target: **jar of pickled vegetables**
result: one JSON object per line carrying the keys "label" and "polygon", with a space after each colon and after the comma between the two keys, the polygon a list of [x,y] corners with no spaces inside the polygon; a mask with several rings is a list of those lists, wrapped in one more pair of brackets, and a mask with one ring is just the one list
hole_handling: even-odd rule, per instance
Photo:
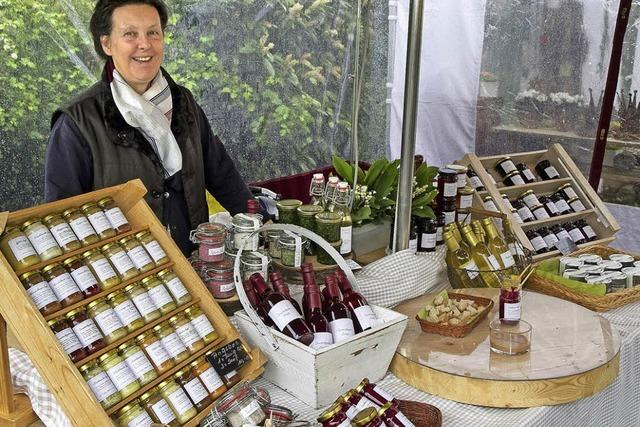
{"label": "jar of pickled vegetables", "polygon": [[104,212],[112,227],[116,232],[118,234],[127,232],[132,230],[131,226],[119,207],[111,197],[108,196],[103,198],[98,201],[98,205]]}
{"label": "jar of pickled vegetables", "polygon": [[118,423],[120,427],[136,427],[149,426],[153,425],[153,420],[145,409],[140,404],[138,400],[134,400],[118,411],[117,415],[118,419]]}
{"label": "jar of pickled vegetables", "polygon": [[173,411],[166,401],[161,395],[157,388],[151,389],[153,390],[148,391],[141,396],[140,399],[141,404],[154,419],[155,416],[155,421],[169,427],[179,427],[180,425]]}
{"label": "jar of pickled vegetables", "polygon": [[39,218],[31,218],[23,223],[21,229],[29,240],[40,258],[41,261],[45,261],[54,258],[63,254],[62,250],[49,230],[41,221]]}
{"label": "jar of pickled vegetables", "polygon": [[162,374],[175,366],[175,362],[171,358],[167,351],[163,347],[159,337],[149,331],[139,335],[135,338],[135,342],[144,349],[145,353],[149,356],[158,373]]}
{"label": "jar of pickled vegetables", "polygon": [[65,269],[58,263],[54,263],[44,267],[42,271],[51,288],[55,294],[58,301],[65,307],[72,305],[83,300],[84,298],[83,294],[73,279]]}
{"label": "jar of pickled vegetables", "polygon": [[130,236],[119,240],[120,245],[126,250],[127,254],[137,269],[142,273],[149,271],[155,268],[155,263],[144,248],[142,244],[132,236]]}
{"label": "jar of pickled vegetables", "polygon": [[180,385],[181,385],[194,404],[198,412],[203,410],[213,402],[208,392],[198,377],[193,374],[188,367],[177,372],[174,376],[175,381]]}
{"label": "jar of pickled vegetables", "polygon": [[78,208],[72,208],[64,211],[62,215],[63,217],[69,224],[75,234],[84,246],[99,242],[100,238],[87,218]]}
{"label": "jar of pickled vegetables", "polygon": [[218,334],[209,320],[200,308],[196,305],[186,308],[185,313],[187,317],[205,343],[208,344],[214,341],[218,338]]}
{"label": "jar of pickled vegetables", "polygon": [[4,232],[0,238],[0,248],[10,264],[15,270],[26,268],[32,265],[39,263],[40,259],[33,246],[24,233],[17,226],[9,226]]}
{"label": "jar of pickled vegetables", "polygon": [[105,371],[121,395],[123,399],[140,389],[140,384],[131,370],[127,365],[122,357],[118,354],[115,349],[104,354],[99,357],[99,364]]}
{"label": "jar of pickled vegetables", "polygon": [[141,282],[155,306],[159,309],[162,315],[167,314],[176,308],[177,306],[175,302],[160,279],[155,276],[150,276],[143,278]]}
{"label": "jar of pickled vegetables", "polygon": [[185,360],[189,357],[189,352],[177,334],[167,322],[163,322],[153,328],[154,333],[158,336],[164,348],[173,360],[177,363],[179,363]]}
{"label": "jar of pickled vegetables", "polygon": [[83,346],[71,327],[70,324],[64,316],[47,321],[49,326],[55,335],[60,344],[73,362],[75,363],[83,359],[88,356],[87,352],[84,350]]}
{"label": "jar of pickled vegetables", "polygon": [[184,285],[181,281],[173,271],[169,269],[165,269],[157,273],[158,278],[159,278],[166,284],[169,291],[178,305],[182,305],[192,300],[192,298],[190,294]]}
{"label": "jar of pickled vegetables", "polygon": [[96,398],[102,407],[106,409],[116,404],[122,400],[122,397],[111,380],[102,367],[99,366],[94,360],[81,366],[79,370]]}
{"label": "jar of pickled vegetables", "polygon": [[158,377],[158,375],[155,369],[141,348],[132,340],[118,346],[118,352],[141,385],[143,386]]}
{"label": "jar of pickled vegetables", "polygon": [[152,258],[157,265],[165,263],[169,261],[169,259],[167,255],[158,242],[149,231],[143,231],[135,234],[136,239],[141,242],[148,253]]}
{"label": "jar of pickled vegetables", "polygon": [[81,206],[81,210],[85,215],[100,238],[104,239],[115,236],[116,232],[109,221],[107,217],[100,207],[94,202],[90,202]]}
{"label": "jar of pickled vegetables", "polygon": [[123,248],[117,242],[112,242],[101,247],[101,250],[115,268],[123,281],[128,280],[138,275],[139,272]]}
{"label": "jar of pickled vegetables", "polygon": [[147,291],[140,283],[136,282],[125,287],[124,290],[126,294],[130,297],[146,323],[152,322],[162,316],[160,310],[155,305],[149,296]]}
{"label": "jar of pickled vegetables", "polygon": [[216,399],[227,391],[227,388],[221,378],[210,363],[202,356],[191,363],[190,366],[194,375],[198,376],[208,391],[212,399]]}
{"label": "jar of pickled vegetables", "polygon": [[64,266],[80,289],[85,297],[89,297],[99,293],[101,289],[97,279],[91,271],[78,256],[73,256],[62,261]]}
{"label": "jar of pickled vegetables", "polygon": [[173,380],[169,379],[160,383],[158,386],[161,396],[165,399],[173,411],[179,423],[183,424],[187,422],[192,418],[196,416],[197,412],[196,408],[195,408],[187,395],[181,387]]}
{"label": "jar of pickled vegetables", "polygon": [[45,316],[62,309],[62,305],[58,301],[56,296],[45,279],[43,277],[39,271],[32,271],[22,274],[20,277],[21,282],[27,292],[39,311]]}
{"label": "jar of pickled vegetables", "polygon": [[67,222],[63,219],[61,214],[54,213],[48,215],[43,218],[44,225],[46,225],[58,244],[65,253],[82,248],[82,244],[73,231]]}
{"label": "jar of pickled vegetables", "polygon": [[174,328],[178,336],[182,342],[189,351],[192,354],[205,347],[204,341],[200,336],[185,314],[179,314],[168,319],[170,325]]}
{"label": "jar of pickled vegetables", "polygon": [[107,343],[107,345],[127,335],[127,330],[118,317],[114,310],[107,302],[106,298],[100,298],[89,303],[87,307],[87,311],[89,315],[95,322],[102,332]]}
{"label": "jar of pickled vegetables", "polygon": [[98,250],[91,250],[83,253],[82,256],[85,261],[94,273],[103,289],[109,289],[121,283],[121,279],[111,265],[106,257]]}
{"label": "jar of pickled vegetables", "polygon": [[145,322],[132,301],[121,291],[113,292],[107,295],[107,299],[121,322],[124,325],[128,332],[132,332],[140,328],[145,325]]}
{"label": "jar of pickled vegetables", "polygon": [[88,315],[84,308],[78,308],[68,312],[66,316],[75,334],[79,340],[87,354],[89,355],[106,347],[107,344],[95,323]]}

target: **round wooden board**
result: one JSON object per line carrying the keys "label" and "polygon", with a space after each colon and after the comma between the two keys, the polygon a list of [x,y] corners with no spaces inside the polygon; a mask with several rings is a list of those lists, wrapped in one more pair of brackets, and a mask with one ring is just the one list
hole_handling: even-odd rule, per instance
{"label": "round wooden board", "polygon": [[619,334],[606,319],[587,309],[564,300],[532,292],[524,293],[522,318],[533,325],[531,350],[528,354],[516,356],[497,355],[489,350],[489,322],[498,316],[498,289],[464,289],[459,292],[490,298],[495,302],[494,310],[465,338],[453,338],[423,332],[414,317],[431,296],[425,295],[406,302],[393,309],[408,316],[408,324],[390,367],[393,373],[408,384],[432,394],[460,402],[493,407],[529,407],[567,403],[592,395],[612,383],[618,374],[620,342]]}

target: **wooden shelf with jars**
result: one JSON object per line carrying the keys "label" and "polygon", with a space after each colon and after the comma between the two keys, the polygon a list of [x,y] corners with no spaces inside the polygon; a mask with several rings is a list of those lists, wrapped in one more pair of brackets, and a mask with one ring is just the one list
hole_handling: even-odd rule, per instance
{"label": "wooden shelf with jars", "polygon": [[[593,230],[597,237],[592,241],[577,246],[586,247],[598,244],[606,244],[614,240],[616,232],[620,230],[619,224],[593,189],[569,155],[560,144],[551,144],[547,150],[517,153],[507,153],[495,156],[479,157],[472,153],[466,155],[456,163],[472,168],[486,189],[474,193],[473,207],[487,209],[483,201],[490,196],[499,211],[510,216],[514,232],[523,245],[532,250],[534,249],[525,233],[530,230],[580,219],[585,221]],[[514,200],[526,191],[531,190],[538,196],[553,194],[560,186],[570,184],[585,210],[519,224],[502,198],[502,193],[510,200]],[[495,167],[506,157],[510,157],[514,164],[526,164],[535,177],[537,181],[511,186],[507,185],[504,178]],[[542,180],[535,166],[546,159],[559,175],[556,179]],[[560,255],[559,250],[552,250],[545,253],[534,255],[534,262]]]}
{"label": "wooden shelf with jars", "polygon": [[[264,371],[265,357],[258,349],[251,349],[233,326],[145,201],[146,189],[140,180],[133,180],[124,184],[14,212],[0,212],[0,237],[7,226],[23,222],[32,217],[39,217],[110,196],[122,211],[131,226],[132,230],[73,251],[53,259],[15,270],[4,255],[0,252],[0,281],[3,285],[0,301],[0,324],[6,324],[16,337],[19,344],[29,357],[73,425],[80,427],[91,425],[114,425],[114,420],[110,416],[116,414],[118,410],[210,350],[239,339],[251,358],[238,372],[244,381],[255,379]],[[131,395],[107,410],[103,409],[78,369],[81,365],[96,358],[190,307],[199,305],[219,336],[170,370],[166,371]],[[104,348],[77,362],[73,363],[46,322],[74,309],[86,307],[89,303],[167,268],[171,268],[191,295],[191,300],[108,345]],[[45,316],[41,314],[19,279],[18,274],[38,269],[50,264],[134,234],[147,229],[166,253],[169,261],[88,298]],[[0,374],[0,425],[15,418],[18,408],[13,403],[13,394],[10,376]],[[8,351],[5,339],[0,339],[0,370],[8,373]],[[194,426],[210,413],[212,405],[202,410],[185,425]],[[6,332],[0,327],[0,334]]]}

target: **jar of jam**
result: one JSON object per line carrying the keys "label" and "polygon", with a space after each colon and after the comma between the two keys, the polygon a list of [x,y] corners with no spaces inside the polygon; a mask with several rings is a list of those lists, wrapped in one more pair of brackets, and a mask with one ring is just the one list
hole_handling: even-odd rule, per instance
{"label": "jar of jam", "polygon": [[458,186],[457,182],[458,180],[456,171],[452,169],[446,168],[440,168],[438,172],[438,182],[437,186],[438,190],[438,200],[441,201],[455,197],[456,197],[457,193]]}
{"label": "jar of jam", "polygon": [[582,244],[587,242],[586,237],[576,223],[568,223],[563,226],[568,233],[575,244]]}
{"label": "jar of jam", "polygon": [[539,200],[541,204],[545,207],[547,212],[550,217],[555,217],[560,215],[560,213],[554,202],[553,202],[549,196],[544,195],[539,197]]}
{"label": "jar of jam", "polygon": [[565,228],[561,225],[560,224],[556,224],[551,227],[551,229],[559,240],[567,239],[572,241],[572,240],[569,234]]}
{"label": "jar of jam", "polygon": [[164,398],[160,394],[157,388],[154,388],[141,395],[140,400],[141,405],[143,406],[155,421],[165,426],[174,427],[179,427],[180,425],[173,411]]}
{"label": "jar of jam", "polygon": [[166,321],[153,328],[153,331],[160,340],[164,348],[172,359],[177,363],[179,363],[185,360],[189,357],[189,352],[176,333],[171,326]]}
{"label": "jar of jam", "polygon": [[39,218],[31,218],[23,223],[21,228],[22,230],[33,246],[41,261],[45,261],[54,258],[63,254],[62,250],[49,230],[41,221]]}
{"label": "jar of jam", "polygon": [[97,278],[102,289],[109,289],[121,283],[121,279],[115,271],[105,256],[99,250],[91,250],[83,253],[82,256],[85,262],[93,272]]}
{"label": "jar of jam", "polygon": [[471,186],[466,186],[458,189],[459,203],[458,207],[461,209],[471,208],[473,203],[473,196],[475,191]]}
{"label": "jar of jam", "polygon": [[87,354],[89,355],[106,347],[107,344],[95,323],[88,315],[84,308],[78,308],[67,312],[66,317],[75,334],[79,340]]}
{"label": "jar of jam", "polygon": [[94,202],[90,202],[81,206],[81,210],[85,215],[100,238],[104,239],[115,236],[116,232],[105,214],[99,206]]}
{"label": "jar of jam", "polygon": [[112,197],[108,196],[103,198],[98,201],[98,205],[103,211],[109,222],[114,230],[118,234],[124,233],[132,230],[131,226],[119,207],[115,202]]}
{"label": "jar of jam", "polygon": [[48,325],[54,333],[57,339],[65,351],[69,356],[71,360],[75,363],[83,359],[88,356],[87,352],[84,350],[82,345],[78,338],[73,331],[70,325],[64,317],[60,317],[48,321]]}
{"label": "jar of jam", "polygon": [[61,214],[49,214],[43,218],[44,225],[46,225],[58,244],[65,253],[82,248],[82,244],[77,237],[67,222],[63,219]]}
{"label": "jar of jam", "polygon": [[42,270],[45,278],[48,282],[50,287],[56,295],[57,300],[61,303],[63,307],[66,307],[84,300],[83,294],[67,271],[58,263],[54,263],[44,267]]}
{"label": "jar of jam", "polygon": [[174,329],[181,341],[191,354],[192,354],[205,347],[204,342],[185,314],[180,314],[171,317],[168,321],[169,323]]}
{"label": "jar of jam", "polygon": [[190,233],[190,240],[194,243],[198,244],[198,254],[200,259],[207,262],[217,262],[222,261],[224,257],[225,243],[227,228],[221,224],[207,222],[199,224],[197,228]]}
{"label": "jar of jam", "polygon": [[220,376],[204,357],[200,357],[191,363],[190,366],[194,375],[200,379],[207,390],[211,398],[215,400],[216,399],[227,391],[227,388]]}
{"label": "jar of jam", "polygon": [[267,417],[259,403],[258,396],[248,383],[243,384],[225,394],[216,407],[216,410],[227,418],[232,427],[241,427],[246,424],[251,425],[262,425]]}
{"label": "jar of jam", "polygon": [[520,172],[524,182],[528,184],[537,181],[535,176],[529,168],[527,164],[523,163],[518,163],[520,164],[516,164],[516,169]]}
{"label": "jar of jam", "polygon": [[502,178],[506,177],[509,174],[515,171],[517,172],[517,168],[511,158],[512,157],[507,156],[499,160],[495,165],[495,168]]}
{"label": "jar of jam", "polygon": [[458,189],[460,189],[466,186],[466,176],[468,169],[467,167],[463,165],[453,164],[448,164],[445,168],[450,169],[456,171],[457,175],[457,185]]}
{"label": "jar of jam", "polygon": [[161,279],[166,285],[174,299],[179,306],[191,301],[192,297],[186,288],[181,281],[173,271],[169,269],[165,269],[157,273],[157,277]]}
{"label": "jar of jam", "polygon": [[572,209],[564,198],[564,193],[557,192],[550,196],[551,201],[554,203],[560,215],[564,215],[572,212]]}
{"label": "jar of jam", "polygon": [[192,373],[190,369],[186,368],[179,371],[174,375],[175,381],[180,385],[181,385],[195,406],[197,411],[200,412],[212,403],[214,403],[208,392],[198,377]]}
{"label": "jar of jam", "polygon": [[550,180],[560,178],[560,175],[556,169],[549,160],[543,160],[537,164],[535,168],[539,176],[544,180]]}
{"label": "jar of jam", "polygon": [[514,171],[512,172],[511,172],[503,178],[503,182],[505,186],[509,186],[524,185],[525,183],[519,171]]}
{"label": "jar of jam", "polygon": [[32,300],[42,315],[46,316],[62,309],[62,305],[58,302],[57,298],[47,282],[43,277],[39,271],[32,271],[22,274],[20,277],[21,282]]}
{"label": "jar of jam", "polygon": [[553,250],[556,246],[558,240],[555,234],[551,230],[546,227],[543,227],[537,230],[545,242],[549,250]]}
{"label": "jar of jam", "polygon": [[138,400],[134,400],[119,410],[117,414],[119,426],[124,427],[149,426],[153,426],[153,420],[145,409],[140,404]]}
{"label": "jar of jam", "polygon": [[354,390],[350,390],[348,400],[355,406],[358,413],[364,409],[369,407],[373,408],[377,410],[379,406],[365,396],[359,393]]}
{"label": "jar of jam", "polygon": [[510,212],[512,208],[513,210],[513,206],[511,202],[506,194],[501,194],[501,197],[504,205]]}
{"label": "jar of jam", "polygon": [[527,190],[518,196],[518,199],[523,201],[531,210],[535,206],[537,206],[541,204],[537,197],[533,191],[534,190]]}
{"label": "jar of jam", "polygon": [[157,388],[163,398],[164,398],[171,408],[176,416],[176,418],[180,424],[184,424],[197,415],[197,411],[187,395],[182,388],[173,379],[167,379],[159,384]]}
{"label": "jar of jam", "polygon": [[436,248],[437,238],[437,220],[430,218],[421,218],[418,225],[418,243],[417,252],[434,252]]}
{"label": "jar of jam", "polygon": [[80,241],[84,246],[99,242],[100,238],[87,218],[79,209],[72,208],[64,211],[62,215],[63,217],[71,227],[73,231]]}
{"label": "jar of jam", "polygon": [[199,336],[204,340],[205,344],[209,344],[217,339],[219,335],[218,334],[209,320],[199,307],[196,305],[190,307],[185,310],[185,314],[198,333]]}
{"label": "jar of jam", "polygon": [[158,376],[157,372],[141,348],[132,340],[129,341],[118,346],[118,352],[142,387],[143,386],[157,378]]}
{"label": "jar of jam", "polygon": [[349,420],[353,419],[357,414],[359,412],[355,405],[349,401],[350,397],[355,393],[355,390],[349,390],[336,399],[334,403],[340,405],[342,410],[345,414]]}
{"label": "jar of jam", "polygon": [[350,425],[350,420],[342,410],[341,404],[335,403],[330,406],[330,407],[320,414],[317,420],[324,427],[346,427]]}
{"label": "jar of jam", "polygon": [[89,315],[96,323],[104,336],[105,341],[109,344],[127,336],[127,330],[122,323],[111,306],[107,302],[106,298],[99,298],[89,303],[87,307],[87,311]]}
{"label": "jar of jam", "polygon": [[578,228],[579,227],[580,228],[586,238],[586,240],[590,242],[598,239],[597,235],[591,226],[583,219],[581,219],[577,221]]}
{"label": "jar of jam", "polygon": [[385,426],[404,427],[415,427],[415,425],[400,411],[390,402],[383,405],[378,412],[379,416],[383,422]]}
{"label": "jar of jam", "polygon": [[567,200],[573,199],[574,198],[578,198],[578,195],[572,187],[572,183],[568,183],[561,185],[556,191],[557,193],[561,193],[563,197]]}
{"label": "jar of jam", "polygon": [[548,252],[549,250],[543,238],[537,231],[533,230],[526,231],[526,235],[533,247],[536,254],[540,254]]}
{"label": "jar of jam", "polygon": [[117,316],[128,332],[132,332],[140,328],[145,325],[145,322],[132,301],[121,291],[113,292],[107,295],[107,299]]}
{"label": "jar of jam", "polygon": [[567,202],[571,208],[574,212],[580,212],[586,210],[585,206],[584,205],[579,198],[575,198],[568,200],[568,202]]}
{"label": "jar of jam", "polygon": [[455,200],[451,200],[445,200],[443,204],[439,205],[443,208],[437,209],[442,212],[445,218],[445,226],[456,221],[456,217],[457,211],[456,207]]}
{"label": "jar of jam", "polygon": [[518,199],[513,201],[512,205],[517,211],[521,219],[525,223],[535,220],[535,218],[533,214],[527,205],[523,201]]}
{"label": "jar of jam", "polygon": [[156,308],[147,291],[140,283],[136,282],[125,287],[124,289],[125,293],[129,296],[138,310],[145,322],[145,323],[149,323],[161,317],[161,313],[159,309]]}
{"label": "jar of jam", "polygon": [[169,261],[169,258],[158,242],[149,231],[143,231],[135,234],[136,239],[141,243],[142,243],[147,252],[151,257],[154,261],[156,265],[160,265]]}
{"label": "jar of jam", "polygon": [[63,261],[64,266],[80,289],[85,297],[89,297],[98,294],[101,290],[100,286],[97,279],[91,271],[78,256],[73,256]]}
{"label": "jar of jam", "polygon": [[435,213],[436,217],[436,246],[440,245],[444,243],[443,236],[444,229],[445,223],[445,216],[443,212],[437,212]]}
{"label": "jar of jam", "polygon": [[356,392],[357,392],[362,394],[374,403],[380,406],[394,401],[394,397],[389,393],[379,386],[373,383],[370,383],[368,379],[364,378],[355,388]]}
{"label": "jar of jam", "polygon": [[499,211],[494,201],[492,196],[488,195],[483,198],[483,205],[485,210],[496,212],[500,212]]}
{"label": "jar of jam", "polygon": [[142,244],[132,236],[130,236],[119,240],[120,245],[124,248],[128,256],[140,273],[144,273],[155,268],[155,263],[144,248]]}
{"label": "jar of jam", "polygon": [[8,226],[0,239],[0,248],[11,266],[16,270],[26,268],[32,265],[39,263],[40,259],[33,246],[24,233],[17,227],[12,226]]}
{"label": "jar of jam", "polygon": [[220,262],[209,264],[209,267],[205,271],[205,282],[207,287],[214,297],[220,299],[230,298],[235,295],[235,285],[233,277],[233,262],[229,260],[224,260]]}
{"label": "jar of jam", "polygon": [[223,381],[227,388],[232,388],[232,387],[240,382],[242,378],[236,370],[231,371],[225,374],[221,377]]}
{"label": "jar of jam", "polygon": [[124,281],[128,280],[138,275],[140,273],[127,254],[123,247],[121,247],[117,242],[112,242],[101,247],[101,250],[111,263],[115,267],[121,278]]}
{"label": "jar of jam", "polygon": [[154,275],[143,278],[141,282],[155,306],[159,309],[161,314],[163,315],[167,314],[176,308],[177,306],[175,302],[167,290],[163,282]]}
{"label": "jar of jam", "polygon": [[378,413],[376,409],[368,407],[364,409],[357,414],[351,422],[352,427],[365,427],[363,426],[372,427],[377,427],[384,426],[383,421],[378,417]]}
{"label": "jar of jam", "polygon": [[467,173],[467,177],[468,177],[472,187],[475,191],[485,191],[486,189],[483,184],[482,182],[475,172],[471,167],[469,167]]}
{"label": "jar of jam", "polygon": [[175,363],[164,348],[159,338],[150,331],[149,331],[139,335],[135,338],[135,342],[142,347],[145,352],[150,358],[158,373],[161,374],[174,367]]}
{"label": "jar of jam", "polygon": [[103,369],[94,360],[81,366],[79,370],[94,395],[102,407],[106,409],[116,404],[122,400],[122,397],[111,380]]}
{"label": "jar of jam", "polygon": [[539,205],[532,206],[531,209],[532,213],[533,213],[537,220],[541,220],[548,219],[550,218],[545,207],[541,204],[537,204]]}
{"label": "jar of jam", "polygon": [[99,357],[99,364],[105,371],[121,395],[123,399],[129,396],[140,389],[140,384],[131,370],[127,365],[122,357],[118,354],[115,349],[104,354]]}

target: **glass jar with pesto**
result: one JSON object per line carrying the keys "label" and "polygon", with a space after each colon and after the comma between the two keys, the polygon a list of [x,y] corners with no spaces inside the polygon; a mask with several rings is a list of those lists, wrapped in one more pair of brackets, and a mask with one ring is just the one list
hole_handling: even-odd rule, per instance
{"label": "glass jar with pesto", "polygon": [[94,361],[92,361],[80,366],[79,370],[96,398],[102,407],[106,409],[116,404],[122,400],[122,397],[111,380],[102,367],[101,367]]}
{"label": "glass jar with pesto", "polygon": [[115,236],[116,232],[103,211],[96,202],[90,202],[81,206],[81,210],[85,215],[100,238],[101,239],[106,239]]}
{"label": "glass jar with pesto", "polygon": [[118,351],[121,356],[138,381],[139,381],[142,387],[158,377],[158,375],[155,369],[141,348],[132,340],[122,344],[118,347]]}
{"label": "glass jar with pesto", "polygon": [[170,356],[176,363],[180,363],[189,357],[189,352],[177,334],[168,322],[163,322],[153,328],[153,331],[160,340],[164,348]]}
{"label": "glass jar with pesto", "polygon": [[218,334],[209,320],[199,306],[195,305],[186,309],[185,313],[187,317],[196,330],[199,336],[203,339],[206,344],[208,344],[214,341],[218,338]]}
{"label": "glass jar with pesto", "polygon": [[82,248],[82,244],[77,237],[67,222],[63,219],[61,214],[54,213],[48,215],[43,218],[43,223],[48,227],[58,244],[65,253]]}
{"label": "glass jar with pesto", "polygon": [[109,289],[121,283],[121,279],[111,265],[108,259],[98,250],[91,250],[83,253],[82,256],[86,263],[90,268],[98,279],[103,290]]}
{"label": "glass jar with pesto", "polygon": [[137,269],[142,273],[149,271],[156,267],[153,260],[147,252],[142,244],[132,236],[130,236],[119,240],[120,245],[124,248],[127,254]]}
{"label": "glass jar with pesto", "polygon": [[159,309],[162,315],[167,314],[176,308],[177,306],[175,302],[160,279],[154,275],[143,278],[141,282],[155,306]]}
{"label": "glass jar with pesto", "polygon": [[153,420],[145,409],[141,406],[139,401],[136,399],[119,410],[117,414],[119,427],[124,427],[153,426]]}
{"label": "glass jar with pesto", "polygon": [[62,215],[80,241],[84,246],[99,242],[100,238],[95,231],[86,216],[78,209],[74,208],[71,208],[64,211]]}
{"label": "glass jar with pesto", "polygon": [[[317,256],[317,261],[322,264],[327,265],[335,265],[336,263],[332,256],[327,253],[324,249],[318,247]],[[329,244],[339,253],[342,242],[340,239],[339,241],[334,243]]]}
{"label": "glass jar with pesto", "polygon": [[278,213],[278,223],[298,224],[297,208],[303,204],[302,201],[295,199],[286,199],[276,202]]}
{"label": "glass jar with pesto", "polygon": [[175,362],[171,358],[167,351],[163,347],[159,337],[157,337],[152,331],[148,331],[135,337],[135,342],[144,349],[145,353],[149,356],[158,373],[162,374],[175,366]]}
{"label": "glass jar with pesto", "polygon": [[161,317],[161,312],[155,305],[151,299],[146,289],[138,282],[129,285],[124,288],[125,293],[130,297],[146,323],[151,322]]}
{"label": "glass jar with pesto", "polygon": [[268,251],[271,258],[275,259],[279,259],[281,255],[279,246],[278,245],[278,240],[282,234],[282,230],[267,230],[266,233],[266,239],[268,243]]}
{"label": "glass jar with pesto", "polygon": [[141,388],[140,384],[131,370],[127,365],[124,360],[117,352],[115,349],[104,354],[99,357],[99,364],[105,371],[121,395],[123,399],[129,396]]}
{"label": "glass jar with pesto", "polygon": [[101,250],[115,268],[123,281],[128,280],[138,275],[139,271],[135,266],[127,254],[123,247],[116,242],[112,242],[101,247]]}
{"label": "glass jar with pesto", "polygon": [[135,234],[136,239],[142,244],[148,253],[154,261],[156,265],[160,265],[169,261],[169,258],[165,252],[162,247],[152,234],[148,231],[143,231]]}
{"label": "glass jar with pesto", "polygon": [[145,325],[145,322],[132,301],[121,291],[116,291],[107,295],[107,299],[117,316],[128,332],[132,332],[140,328]]}
{"label": "glass jar with pesto", "polygon": [[308,240],[305,237],[292,234],[283,234],[278,241],[281,253],[281,263],[286,266],[298,268],[304,262],[306,249],[308,248],[309,244]]}
{"label": "glass jar with pesto", "polygon": [[297,208],[298,221],[300,226],[315,232],[316,228],[316,223],[315,216],[318,214],[323,212],[323,207],[319,205],[302,205]]}
{"label": "glass jar with pesto", "polygon": [[181,313],[175,316],[173,316],[169,319],[169,323],[175,330],[178,336],[182,342],[189,351],[192,354],[205,347],[204,342],[191,322],[186,316],[187,315]]}
{"label": "glass jar with pesto", "polygon": [[191,301],[192,297],[182,282],[178,277],[175,272],[169,269],[165,269],[157,273],[157,276],[167,287],[177,304],[179,306]]}
{"label": "glass jar with pesto", "polygon": [[127,330],[118,317],[114,310],[107,302],[106,298],[100,298],[89,303],[87,307],[87,311],[90,316],[98,326],[104,336],[105,341],[109,344],[122,338],[127,335]]}
{"label": "glass jar with pesto", "polygon": [[160,383],[157,388],[162,396],[167,402],[175,414],[177,419],[180,424],[184,424],[197,415],[197,411],[196,409],[183,389],[171,378]]}
{"label": "glass jar with pesto", "polygon": [[315,232],[328,242],[334,243],[340,240],[340,225],[342,217],[338,212],[323,212],[315,215],[316,224]]}

